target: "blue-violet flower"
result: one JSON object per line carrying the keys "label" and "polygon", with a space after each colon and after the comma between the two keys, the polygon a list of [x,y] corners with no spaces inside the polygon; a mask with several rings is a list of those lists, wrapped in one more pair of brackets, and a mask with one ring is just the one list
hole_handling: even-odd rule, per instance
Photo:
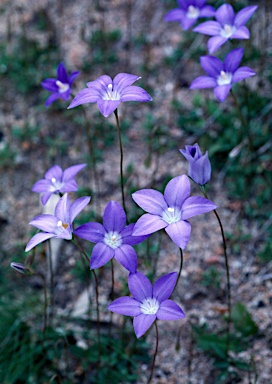
{"label": "blue-violet flower", "polygon": [[201,151],[197,143],[192,146],[190,145],[185,146],[185,150],[180,148],[180,151],[183,155],[189,162],[189,167],[188,174],[193,181],[198,184],[202,186],[209,182],[211,177],[211,165],[210,161],[208,157],[208,152],[206,151],[205,155],[202,155]]}

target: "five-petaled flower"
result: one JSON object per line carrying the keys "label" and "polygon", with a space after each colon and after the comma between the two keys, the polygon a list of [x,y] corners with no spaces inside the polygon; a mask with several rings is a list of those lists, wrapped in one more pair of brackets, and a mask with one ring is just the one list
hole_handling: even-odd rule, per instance
{"label": "five-petaled flower", "polygon": [[179,320],[185,317],[183,310],[173,301],[169,299],[174,289],[178,274],[173,272],[163,276],[156,281],[153,287],[148,278],[139,272],[134,273],[130,273],[128,279],[129,289],[134,298],[127,296],[121,297],[113,301],[107,308],[111,311],[120,314],[134,317],[134,328],[137,338],[141,337],[149,328],[156,319],[161,320]]}
{"label": "five-petaled flower", "polygon": [[244,66],[239,68],[239,65],[242,59],[244,50],[241,48],[237,48],[228,53],[223,63],[220,59],[213,56],[205,56],[201,57],[201,65],[205,71],[209,76],[201,76],[195,79],[191,84],[190,89],[214,88],[214,93],[217,98],[222,103],[226,98],[231,90],[232,84],[240,81],[256,74],[251,68]]}
{"label": "five-petaled flower", "polygon": [[209,182],[211,177],[211,165],[210,161],[208,157],[208,152],[206,151],[205,155],[202,155],[201,151],[197,143],[192,146],[190,145],[185,146],[185,150],[180,148],[180,151],[183,155],[189,162],[189,167],[188,174],[193,181],[198,184],[202,186]]}
{"label": "five-petaled flower", "polygon": [[185,175],[173,178],[165,187],[164,195],[158,191],[151,189],[145,189],[135,192],[132,196],[135,202],[144,210],[149,213],[143,215],[136,223],[134,228],[133,235],[140,236],[150,234],[164,228],[167,233],[175,244],[183,250],[189,241],[191,230],[191,225],[187,220],[194,216],[214,210],[217,206],[208,199],[198,196],[190,196],[190,183],[189,178]]}
{"label": "five-petaled flower", "polygon": [[102,115],[106,117],[115,111],[121,102],[133,101],[146,102],[152,101],[151,97],[143,88],[136,86],[132,86],[133,83],[141,77],[125,73],[121,73],[116,75],[113,80],[108,76],[106,75],[101,76],[94,81],[87,83],[87,88],[80,91],[72,101],[68,108],[73,108],[81,104],[98,102],[96,103]]}
{"label": "five-petaled flower", "polygon": [[28,243],[25,250],[27,252],[33,248],[38,244],[46,240],[54,237],[68,240],[72,240],[73,229],[72,224],[77,215],[83,210],[90,201],[90,197],[82,197],[71,203],[66,193],[58,202],[55,208],[54,215],[47,214],[43,214],[35,217],[29,224],[43,231],[34,235]]}
{"label": "five-petaled flower", "polygon": [[50,168],[45,174],[45,178],[38,181],[33,185],[32,190],[34,192],[41,193],[43,194],[41,200],[43,205],[45,205],[53,193],[60,193],[62,194],[68,192],[73,192],[78,190],[77,182],[73,179],[79,171],[87,165],[85,164],[80,164],[69,167],[63,171],[59,165],[55,165]]}
{"label": "five-petaled flower", "polygon": [[200,24],[193,31],[207,35],[212,36],[208,42],[208,50],[210,54],[214,52],[229,39],[248,39],[250,36],[249,30],[245,25],[246,23],[256,10],[258,6],[250,6],[246,7],[241,10],[235,15],[233,8],[230,4],[224,4],[219,7],[215,13],[216,21],[207,21]]}
{"label": "five-petaled flower", "polygon": [[205,17],[214,17],[215,11],[213,7],[206,4],[206,0],[178,0],[177,2],[179,7],[172,10],[167,13],[164,18],[165,21],[179,21],[183,29],[186,30],[190,29],[195,22],[200,18]]}
{"label": "five-petaled flower", "polygon": [[96,244],[93,249],[91,257],[90,266],[91,269],[95,269],[104,265],[113,258],[114,258],[124,267],[131,272],[135,272],[137,268],[137,256],[135,251],[132,246],[145,240],[148,236],[132,236],[134,224],[130,224],[126,227],[126,215],[122,207],[117,202],[111,201],[106,206],[103,217],[103,225],[96,222],[92,222],[86,223],[75,229],[74,233],[79,237],[87,240]]}
{"label": "five-petaled flower", "polygon": [[45,103],[46,107],[55,101],[60,98],[67,101],[69,99],[71,92],[71,88],[74,81],[80,72],[78,71],[73,72],[68,76],[67,72],[63,63],[59,63],[57,70],[57,78],[48,78],[41,82],[42,87],[48,91],[52,93],[48,98]]}

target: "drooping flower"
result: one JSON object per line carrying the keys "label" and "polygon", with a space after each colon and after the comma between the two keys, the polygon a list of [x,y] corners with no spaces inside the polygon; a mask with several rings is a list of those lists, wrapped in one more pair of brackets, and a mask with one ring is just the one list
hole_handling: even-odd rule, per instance
{"label": "drooping flower", "polygon": [[229,93],[233,83],[235,83],[254,75],[256,74],[251,68],[244,66],[239,68],[239,65],[242,59],[244,50],[241,48],[237,48],[228,53],[225,58],[224,62],[217,58],[213,56],[205,56],[201,57],[201,65],[205,71],[209,76],[201,76],[195,79],[191,84],[190,89],[195,89],[214,88],[214,93],[218,100],[222,102],[225,100]]}
{"label": "drooping flower", "polygon": [[11,262],[9,266],[18,272],[22,274],[25,274],[29,272],[29,268],[27,267],[23,264],[15,262]]}
{"label": "drooping flower", "polygon": [[70,201],[67,194],[64,195],[58,202],[55,208],[54,215],[47,214],[43,214],[35,217],[29,224],[43,231],[34,235],[28,243],[25,250],[27,252],[33,248],[38,244],[46,240],[54,237],[69,240],[71,240],[73,231],[72,223],[77,216],[86,206],[90,202],[90,197],[82,197],[76,200],[72,204]]}
{"label": "drooping flower", "polygon": [[191,226],[187,220],[194,216],[214,210],[217,206],[208,199],[198,196],[190,196],[190,183],[189,178],[185,175],[173,178],[165,187],[164,195],[158,191],[151,189],[145,189],[135,192],[132,197],[139,206],[148,213],[143,215],[136,223],[134,228],[133,235],[140,236],[150,234],[164,228],[167,233],[175,244],[182,249],[185,249],[190,238]]}
{"label": "drooping flower", "polygon": [[188,175],[198,184],[202,186],[209,182],[211,175],[211,166],[210,161],[208,157],[208,152],[206,151],[205,155],[202,155],[201,151],[197,143],[192,146],[190,145],[185,146],[185,150],[180,148],[180,151],[183,155],[189,162],[189,166]]}
{"label": "drooping flower", "polygon": [[130,273],[128,279],[129,289],[134,298],[127,296],[121,297],[113,301],[107,308],[111,311],[120,314],[134,317],[134,328],[137,338],[141,337],[150,327],[155,320],[179,320],[185,317],[183,310],[173,301],[169,299],[174,289],[178,274],[173,272],[163,276],[156,281],[153,287],[151,283],[146,276],[139,272],[134,273]]}
{"label": "drooping flower", "polygon": [[45,178],[38,181],[33,185],[32,190],[34,192],[41,193],[43,194],[41,200],[43,205],[45,205],[53,193],[60,193],[73,192],[79,190],[76,182],[74,179],[77,173],[87,165],[85,164],[80,164],[69,167],[63,171],[59,165],[55,165],[50,168],[45,174]]}
{"label": "drooping flower", "polygon": [[122,207],[117,202],[111,201],[106,206],[103,217],[103,225],[96,222],[91,222],[83,224],[74,231],[75,235],[96,244],[93,249],[91,257],[90,266],[91,269],[99,268],[104,265],[113,258],[114,258],[126,269],[133,273],[136,271],[138,262],[136,253],[132,246],[145,240],[148,236],[132,236],[134,224],[130,224],[126,227],[126,215]]}
{"label": "drooping flower", "polygon": [[71,92],[71,88],[74,81],[80,72],[78,71],[73,72],[68,76],[67,72],[63,63],[59,63],[57,70],[57,78],[48,78],[41,82],[42,87],[48,91],[52,93],[48,98],[45,103],[46,107],[47,107],[55,101],[60,98],[67,101],[69,99]]}
{"label": "drooping flower", "polygon": [[206,0],[177,0],[178,6],[179,7],[172,10],[167,13],[164,18],[165,21],[179,21],[183,29],[186,30],[190,29],[195,22],[200,18],[205,17],[213,17],[215,13],[215,9],[211,6],[206,4]]}
{"label": "drooping flower", "polygon": [[258,6],[250,6],[246,7],[241,10],[235,15],[233,8],[230,4],[224,4],[219,7],[215,13],[216,21],[207,21],[200,24],[194,28],[194,31],[207,35],[212,36],[208,42],[208,50],[210,54],[214,52],[229,39],[247,39],[250,37],[250,33],[248,29],[245,25],[246,23],[256,10]]}
{"label": "drooping flower", "polygon": [[121,102],[133,101],[146,102],[152,101],[151,97],[143,88],[136,86],[131,86],[135,81],[140,79],[140,77],[130,74],[125,73],[121,73],[116,75],[113,80],[108,76],[106,75],[101,76],[94,81],[87,83],[87,88],[80,91],[72,101],[68,108],[69,109],[85,103],[92,103],[97,102],[97,105],[102,115],[106,117],[113,113],[117,108]]}

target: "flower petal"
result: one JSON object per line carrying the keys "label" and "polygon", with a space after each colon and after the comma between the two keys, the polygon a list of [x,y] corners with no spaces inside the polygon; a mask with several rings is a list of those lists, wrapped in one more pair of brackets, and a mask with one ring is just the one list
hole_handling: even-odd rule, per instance
{"label": "flower petal", "polygon": [[86,197],[82,197],[76,200],[71,204],[70,211],[70,223],[72,223],[76,217],[89,203],[91,199],[90,197],[84,196]]}
{"label": "flower petal", "polygon": [[133,234],[133,236],[141,236],[148,235],[166,227],[168,224],[166,221],[161,218],[161,216],[149,214],[145,214],[139,218],[134,227]]}
{"label": "flower petal", "polygon": [[249,19],[251,17],[258,7],[259,6],[248,6],[239,11],[236,15],[234,20],[234,24],[237,28],[238,27],[244,26]]}
{"label": "flower petal", "polygon": [[217,207],[214,203],[207,199],[203,197],[197,196],[190,196],[185,202],[182,207],[182,220],[186,220],[190,218],[204,213],[209,212],[216,209]]}
{"label": "flower petal", "polygon": [[129,86],[131,87],[126,87],[126,88],[122,90],[122,92],[120,96],[120,101],[123,102],[131,101],[146,102],[152,101],[152,97],[142,88],[137,86]]}
{"label": "flower petal", "polygon": [[57,85],[56,84],[56,79],[54,78],[48,78],[41,82],[41,86],[46,90],[50,92],[57,93],[58,93],[59,89]]}
{"label": "flower petal", "polygon": [[66,182],[74,178],[79,171],[85,167],[86,167],[87,164],[79,164],[77,165],[71,166],[64,170],[62,180],[64,182]]}
{"label": "flower petal", "polygon": [[114,201],[110,201],[107,205],[104,211],[103,220],[103,224],[107,232],[113,231],[114,232],[121,232],[124,228],[126,224],[126,215],[123,208],[120,205],[120,204]]}
{"label": "flower petal", "polygon": [[128,226],[124,228],[120,234],[122,239],[122,243],[125,244],[134,245],[138,244],[142,242],[147,238],[148,238],[148,235],[142,236],[134,236],[132,235],[135,225],[136,224],[129,224]]}
{"label": "flower petal", "polygon": [[100,93],[96,90],[91,89],[89,88],[85,88],[77,93],[77,94],[70,104],[67,109],[70,109],[82,104],[89,103],[97,102],[97,100],[101,97]]}
{"label": "flower petal", "polygon": [[202,17],[213,17],[215,15],[215,11],[214,7],[210,6],[211,5],[207,5],[205,6],[201,9],[200,10],[199,15],[200,19]]}
{"label": "flower petal", "polygon": [[178,176],[169,181],[169,182],[166,186],[164,193],[164,197],[169,207],[176,207],[181,208],[181,207],[183,203],[190,195],[190,183],[189,179],[187,175],[181,175],[183,176]]}
{"label": "flower petal", "polygon": [[58,79],[59,80],[63,83],[67,83],[68,84],[69,82],[67,72],[63,63],[60,63],[57,69],[57,73]]}
{"label": "flower petal", "polygon": [[157,215],[161,215],[163,211],[167,209],[167,205],[164,198],[163,194],[153,189],[142,189],[132,194],[132,197],[135,202],[145,211],[152,214]]}
{"label": "flower petal", "polygon": [[217,82],[215,78],[208,76],[200,76],[193,80],[192,85],[191,83],[190,89],[199,89],[210,88],[214,88],[217,84]]}
{"label": "flower petal", "polygon": [[48,214],[43,214],[35,217],[31,220],[29,224],[41,230],[46,232],[55,233],[55,230],[57,226],[58,220],[54,215]]}
{"label": "flower petal", "polygon": [[31,190],[34,192],[41,193],[50,191],[50,188],[52,185],[50,181],[45,179],[40,179],[42,180],[37,181],[33,186]]}
{"label": "flower petal", "polygon": [[53,192],[48,192],[50,193],[44,193],[42,196],[41,201],[43,205],[47,205],[46,204],[50,198],[52,196]]}
{"label": "flower petal", "polygon": [[232,81],[233,83],[238,82],[242,80],[251,76],[254,76],[256,74],[251,68],[244,66],[239,68],[234,72],[232,79]]}
{"label": "flower petal", "polygon": [[113,91],[119,93],[119,94],[126,88],[130,86],[141,77],[133,75],[132,74],[124,73],[120,73],[114,77],[113,82]]}
{"label": "flower petal", "polygon": [[222,26],[227,25],[231,26],[234,22],[234,18],[235,16],[233,8],[230,4],[224,4],[218,8],[215,13],[215,16],[218,22],[221,23]]}
{"label": "flower petal", "polygon": [[90,269],[94,269],[99,268],[103,266],[109,261],[113,258],[115,252],[112,248],[101,242],[99,242],[94,246],[91,257],[90,264]]}
{"label": "flower petal", "polygon": [[201,65],[207,74],[212,77],[217,78],[222,70],[224,69],[222,61],[216,57],[212,56],[202,56],[200,59]]}
{"label": "flower petal", "polygon": [[80,226],[74,230],[74,234],[79,237],[94,243],[103,242],[104,238],[106,232],[104,227],[102,224],[95,222],[89,222]]}
{"label": "flower petal", "polygon": [[60,98],[60,94],[58,93],[54,93],[50,95],[47,99],[45,103],[46,108],[47,107]]}
{"label": "flower petal", "polygon": [[65,224],[72,223],[70,216],[70,210],[71,204],[67,193],[62,196],[56,205],[54,215]]}
{"label": "flower petal", "polygon": [[165,228],[165,230],[175,244],[180,248],[184,250],[188,243],[190,238],[191,230],[191,226],[189,222],[181,220],[181,221],[168,225],[169,226]]}
{"label": "flower petal", "polygon": [[181,19],[181,24],[184,31],[188,30],[196,23],[197,19],[196,18],[192,19],[194,18],[187,18],[185,15],[185,17]]}
{"label": "flower petal", "polygon": [[69,83],[71,87],[72,84],[76,78],[80,73],[80,71],[74,71],[76,72],[72,72],[69,77]]}
{"label": "flower petal", "polygon": [[107,89],[109,84],[112,84],[112,78],[107,75],[103,75],[101,76],[95,80],[87,83],[87,87],[94,90],[94,89],[98,90],[100,95],[104,93]]}
{"label": "flower petal", "polygon": [[170,297],[174,289],[177,280],[178,274],[177,272],[172,272],[159,278],[154,284],[153,291],[153,297],[157,299],[159,303],[161,303],[166,300]]}
{"label": "flower petal", "polygon": [[226,72],[231,73],[232,73],[238,68],[243,56],[244,50],[243,48],[237,48],[228,53],[225,58],[224,63],[224,68]]}
{"label": "flower petal", "polygon": [[156,318],[156,315],[149,315],[141,314],[138,316],[134,317],[134,319],[133,321],[135,333],[137,338],[141,337],[150,327],[152,325]]}
{"label": "flower petal", "polygon": [[211,54],[213,53],[229,39],[221,36],[214,36],[208,40],[208,44],[207,45],[209,53]]}
{"label": "flower petal", "polygon": [[53,233],[37,233],[37,234],[33,236],[26,246],[25,251],[26,252],[30,251],[33,248],[37,245],[46,240],[53,237],[55,237],[57,236]]}
{"label": "flower petal", "polygon": [[97,105],[99,109],[99,110],[104,117],[108,117],[109,115],[115,111],[121,102],[120,100],[106,100],[101,99],[97,100]]}
{"label": "flower petal", "polygon": [[78,189],[78,188],[77,184],[75,180],[70,180],[66,182],[65,183],[60,189],[59,187],[59,192],[64,193],[77,191]]}
{"label": "flower petal", "polygon": [[60,166],[59,165],[55,165],[48,169],[48,170],[45,174],[45,179],[50,180],[50,182],[52,178],[54,178],[58,181],[61,181],[62,179],[63,172]]}
{"label": "flower petal", "polygon": [[176,8],[177,9],[173,9],[166,14],[164,18],[164,21],[168,22],[179,21],[184,18],[186,14],[185,13],[183,10]]}
{"label": "flower petal", "polygon": [[174,301],[170,300],[166,300],[160,304],[160,307],[156,315],[159,320],[179,320],[185,317],[185,313],[183,311]]}
{"label": "flower petal", "polygon": [[250,33],[247,27],[243,26],[242,26],[239,28],[232,34],[231,39],[249,39],[250,37]]}
{"label": "flower petal", "polygon": [[205,35],[214,36],[219,35],[221,30],[221,26],[218,22],[214,21],[207,21],[200,24],[192,30],[195,32],[201,33]]}
{"label": "flower petal", "polygon": [[122,244],[119,248],[115,249],[115,253],[114,258],[125,268],[132,273],[135,273],[137,268],[138,262],[136,253],[132,246],[127,244]]}
{"label": "flower petal", "polygon": [[214,89],[214,93],[217,98],[220,102],[224,102],[228,95],[230,91],[232,85],[230,84],[228,85],[224,85],[215,87]]}
{"label": "flower petal", "polygon": [[152,292],[153,290],[152,285],[148,278],[140,272],[135,272],[137,273],[130,273],[128,277],[128,283],[129,289],[134,298],[140,302],[143,302],[145,299],[152,298]]}
{"label": "flower petal", "polygon": [[115,300],[108,306],[108,310],[112,311],[112,312],[128,316],[137,316],[141,314],[141,310],[140,307],[141,303],[133,298],[126,296],[119,298]]}

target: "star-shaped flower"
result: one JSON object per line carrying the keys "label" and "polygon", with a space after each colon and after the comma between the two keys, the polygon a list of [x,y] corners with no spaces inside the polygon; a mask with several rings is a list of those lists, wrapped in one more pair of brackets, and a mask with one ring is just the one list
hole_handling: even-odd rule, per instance
{"label": "star-shaped flower", "polygon": [[134,328],[137,338],[141,337],[149,328],[156,319],[161,320],[179,320],[185,317],[183,310],[173,301],[169,299],[174,289],[178,274],[173,272],[163,276],[156,281],[153,288],[150,281],[141,272],[130,273],[128,279],[129,289],[134,298],[127,296],[121,297],[112,302],[107,308],[111,311],[120,314],[134,317]]}
{"label": "star-shaped flower", "polygon": [[41,82],[42,87],[48,91],[52,93],[48,98],[45,103],[46,107],[47,107],[55,101],[60,98],[67,101],[69,99],[71,92],[71,88],[74,81],[80,72],[78,71],[73,72],[68,76],[67,72],[63,63],[60,63],[57,69],[57,78],[48,78]]}
{"label": "star-shaped flower", "polygon": [[90,201],[90,197],[82,197],[76,200],[71,204],[67,194],[65,194],[59,201],[56,205],[54,215],[47,214],[43,214],[35,217],[29,224],[43,231],[34,235],[28,243],[25,250],[27,252],[33,248],[40,243],[50,238],[54,237],[69,240],[71,240],[73,231],[72,223],[77,216],[85,207]]}
{"label": "star-shaped flower", "polygon": [[190,196],[190,181],[186,175],[182,175],[174,178],[167,184],[165,189],[164,194],[152,189],[144,189],[136,192],[131,196],[139,206],[148,213],[143,215],[136,223],[134,228],[133,235],[141,236],[150,234],[164,228],[167,233],[175,244],[183,250],[189,241],[191,230],[191,225],[187,220],[194,216],[214,210],[217,206],[209,200],[199,196]]}
{"label": "star-shaped flower", "polygon": [[69,167],[63,171],[59,165],[55,165],[50,168],[45,174],[45,178],[38,181],[33,185],[32,190],[34,192],[41,193],[43,194],[41,200],[43,205],[45,205],[53,193],[60,193],[73,192],[78,190],[77,184],[74,178],[78,172],[86,166],[86,164],[80,164]]}
{"label": "star-shaped flower", "polygon": [[231,89],[233,83],[235,83],[254,75],[256,73],[250,68],[245,66],[239,67],[241,61],[243,56],[244,48],[237,48],[228,53],[223,63],[220,59],[213,56],[205,56],[201,57],[201,65],[205,71],[209,76],[201,76],[195,79],[191,84],[190,89],[214,88],[214,93],[218,100],[222,102],[226,99]]}
{"label": "star-shaped flower", "polygon": [[210,54],[214,52],[229,39],[247,39],[250,37],[250,33],[248,29],[245,25],[246,23],[256,10],[258,6],[250,6],[246,7],[241,10],[235,15],[233,8],[230,4],[223,4],[215,13],[216,21],[207,21],[200,24],[193,31],[198,32],[206,35],[213,36],[208,42],[208,49]]}
{"label": "star-shaped flower", "polygon": [[136,253],[132,246],[145,240],[148,236],[132,236],[134,224],[130,224],[126,227],[126,215],[122,207],[117,202],[111,201],[106,206],[103,217],[103,225],[96,222],[92,222],[86,223],[75,229],[74,233],[79,237],[87,240],[96,244],[93,249],[91,257],[90,266],[91,269],[99,268],[104,265],[113,258],[114,258],[125,268],[131,272],[136,272],[138,262]]}
{"label": "star-shaped flower", "polygon": [[102,115],[106,117],[115,111],[121,102],[133,101],[146,102],[152,101],[151,97],[143,88],[136,86],[132,86],[133,83],[141,77],[125,73],[119,73],[113,80],[105,74],[94,81],[87,83],[87,88],[80,91],[72,101],[68,108],[69,109],[85,103],[92,103],[97,102],[97,105]]}
{"label": "star-shaped flower", "polygon": [[215,11],[213,7],[206,4],[206,0],[179,0],[177,1],[179,9],[178,7],[168,12],[165,16],[164,21],[179,21],[183,29],[186,30],[190,29],[197,20],[202,17],[214,17]]}

